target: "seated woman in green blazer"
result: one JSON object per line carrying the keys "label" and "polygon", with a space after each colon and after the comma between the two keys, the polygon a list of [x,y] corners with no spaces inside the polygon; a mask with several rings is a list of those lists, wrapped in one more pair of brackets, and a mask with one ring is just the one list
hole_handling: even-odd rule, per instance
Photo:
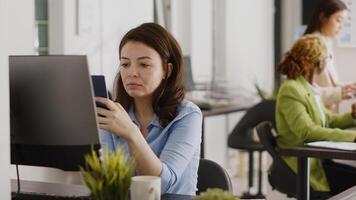
{"label": "seated woman in green blazer", "polygon": [[[325,66],[327,60],[326,48],[319,36],[313,35],[306,35],[297,41],[281,63],[279,64],[278,69],[282,74],[287,76],[287,80],[281,85],[277,98],[276,113],[276,125],[278,133],[277,140],[277,146],[281,148],[293,146],[301,145],[307,142],[320,141],[334,141],[355,142],[356,136],[356,132],[349,130],[342,130],[356,125],[356,110],[354,107],[351,112],[339,114],[333,114],[323,106],[320,96],[320,89],[317,85],[313,83],[313,76],[321,73]],[[310,158],[310,184],[314,191],[321,192],[329,192],[333,194],[340,192],[352,186],[356,185],[356,169],[352,167],[332,162],[329,160],[323,163],[320,159]],[[283,158],[291,169],[297,173],[297,159],[294,157],[285,157]]]}

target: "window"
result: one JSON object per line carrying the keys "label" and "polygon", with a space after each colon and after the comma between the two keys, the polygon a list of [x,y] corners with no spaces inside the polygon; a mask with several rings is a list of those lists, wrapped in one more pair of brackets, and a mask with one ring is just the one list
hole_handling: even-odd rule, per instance
{"label": "window", "polygon": [[47,55],[48,53],[48,0],[35,0],[35,40],[34,45],[36,52],[40,55]]}

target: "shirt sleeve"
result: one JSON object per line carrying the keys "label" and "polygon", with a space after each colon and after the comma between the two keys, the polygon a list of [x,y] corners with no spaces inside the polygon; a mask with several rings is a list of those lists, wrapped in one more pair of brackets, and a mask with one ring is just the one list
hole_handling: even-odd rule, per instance
{"label": "shirt sleeve", "polygon": [[115,151],[115,147],[113,138],[112,133],[109,132],[103,129],[99,129],[99,140],[100,138],[101,151],[104,150],[106,150],[110,152],[114,152]]}
{"label": "shirt sleeve", "polygon": [[163,167],[160,175],[161,179],[161,185],[162,193],[166,193],[170,187],[178,182],[181,178],[181,176],[192,159],[197,150],[200,148],[202,129],[202,114],[199,110],[188,114],[173,124],[170,131],[171,133],[167,141],[165,146],[162,151],[160,157]]}
{"label": "shirt sleeve", "polygon": [[351,112],[337,113],[333,113],[327,109],[324,109],[330,127],[333,128],[338,128],[345,129],[349,128],[354,127],[356,126],[356,120],[352,118],[352,116]]}

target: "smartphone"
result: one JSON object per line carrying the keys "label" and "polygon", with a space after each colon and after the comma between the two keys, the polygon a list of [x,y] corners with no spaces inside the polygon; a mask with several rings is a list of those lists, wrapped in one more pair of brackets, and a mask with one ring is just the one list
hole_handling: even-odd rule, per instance
{"label": "smartphone", "polygon": [[[109,98],[108,92],[106,87],[105,78],[103,75],[92,75],[92,80],[94,92],[95,97],[100,97]],[[96,101],[96,106],[99,107],[103,108],[108,109],[104,104],[97,102]]]}

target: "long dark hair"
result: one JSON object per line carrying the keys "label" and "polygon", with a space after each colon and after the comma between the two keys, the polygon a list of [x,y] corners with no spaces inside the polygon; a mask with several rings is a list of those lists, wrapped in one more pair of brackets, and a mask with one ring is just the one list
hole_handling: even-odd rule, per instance
{"label": "long dark hair", "polygon": [[[121,50],[126,43],[131,41],[140,42],[154,49],[160,56],[162,61],[163,69],[165,72],[165,78],[154,92],[152,106],[155,113],[160,120],[160,124],[164,127],[176,117],[177,113],[177,107],[184,98],[185,92],[182,82],[183,74],[183,57],[181,49],[175,38],[166,30],[161,26],[155,23],[145,23],[132,29],[124,35],[120,43],[119,50],[119,55],[121,60]],[[115,80],[114,90],[115,101],[118,102],[128,111],[129,107],[133,105],[133,98],[129,96],[124,88],[120,73],[117,73]],[[172,64],[172,68],[170,76],[168,76],[168,63]]]}
{"label": "long dark hair", "polygon": [[326,18],[328,18],[335,13],[342,10],[347,10],[347,7],[345,3],[340,0],[319,0],[315,8],[311,19],[304,34],[304,35],[308,34],[313,33],[316,31],[320,31],[322,25],[321,16],[323,16]]}

